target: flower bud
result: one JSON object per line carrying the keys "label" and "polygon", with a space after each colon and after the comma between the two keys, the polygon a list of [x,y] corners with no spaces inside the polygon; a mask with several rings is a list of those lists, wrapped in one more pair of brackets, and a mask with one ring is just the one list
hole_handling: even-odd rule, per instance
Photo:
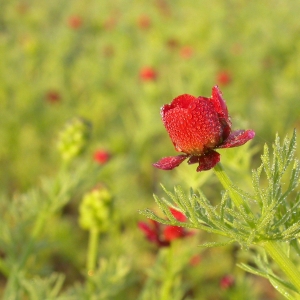
{"label": "flower bud", "polygon": [[84,196],[79,208],[79,222],[80,226],[84,229],[89,230],[96,227],[99,231],[106,231],[108,228],[110,223],[109,220],[111,212],[112,196],[106,188],[101,187],[93,190]]}
{"label": "flower bud", "polygon": [[58,149],[61,154],[63,160],[67,162],[71,161],[81,153],[82,153],[86,146],[88,138],[89,138],[90,134],[91,127],[90,123],[85,120],[81,118],[76,117],[69,121],[65,126],[63,130],[59,133]]}

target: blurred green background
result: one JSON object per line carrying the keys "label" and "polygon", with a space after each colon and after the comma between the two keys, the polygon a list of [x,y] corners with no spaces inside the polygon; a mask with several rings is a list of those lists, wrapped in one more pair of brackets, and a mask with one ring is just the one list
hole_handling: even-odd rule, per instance
{"label": "blurred green background", "polygon": [[[233,129],[253,129],[257,133],[251,148],[231,149],[223,156],[224,164],[240,182],[241,175],[235,171],[249,173],[251,157],[260,152],[264,143],[271,144],[277,131],[280,135],[291,135],[293,128],[300,128],[299,116],[300,112],[299,90],[300,74],[300,1],[268,1],[220,0],[203,1],[165,0],[124,0],[102,1],[96,0],[78,1],[55,0],[47,1],[34,0],[28,1],[0,0],[0,185],[1,193],[9,196],[26,191],[38,183],[41,176],[52,176],[62,163],[56,148],[58,133],[67,121],[75,116],[81,116],[92,123],[92,137],[82,159],[93,161],[93,153],[100,148],[110,153],[110,159],[103,167],[100,180],[110,188],[116,200],[116,213],[125,231],[121,233],[123,246],[116,252],[139,253],[140,260],[147,259],[147,243],[137,228],[138,210],[155,205],[152,196],[153,191],[160,193],[159,182],[170,187],[179,182],[186,187],[207,184],[205,188],[212,196],[216,194],[211,172],[200,174],[195,172],[195,166],[183,166],[181,171],[165,172],[154,169],[151,164],[163,156],[176,154],[160,119],[160,107],[177,96],[185,93],[210,97],[212,85],[219,85],[226,100],[233,123]],[[275,299],[273,294],[266,297],[258,286],[256,299]],[[210,258],[208,266],[218,274],[218,265]],[[243,167],[239,167],[240,161],[229,162],[233,156],[245,161]],[[103,251],[105,256],[110,248],[106,245]],[[144,241],[141,249],[135,244]],[[224,265],[223,272],[231,270]],[[253,164],[257,166],[255,158]]]}

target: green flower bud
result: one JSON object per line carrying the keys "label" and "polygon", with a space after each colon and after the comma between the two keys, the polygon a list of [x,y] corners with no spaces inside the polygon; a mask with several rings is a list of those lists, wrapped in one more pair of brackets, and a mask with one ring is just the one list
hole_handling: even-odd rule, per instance
{"label": "green flower bud", "polygon": [[108,228],[110,223],[110,219],[112,199],[111,195],[106,188],[98,188],[100,189],[95,189],[88,193],[84,196],[79,208],[79,223],[82,228],[88,230],[96,227],[99,231],[106,231]]}
{"label": "green flower bud", "polygon": [[90,135],[91,127],[90,123],[85,120],[81,118],[76,117],[69,121],[59,135],[58,145],[58,149],[61,154],[63,161],[69,162],[83,152],[87,144],[87,141]]}

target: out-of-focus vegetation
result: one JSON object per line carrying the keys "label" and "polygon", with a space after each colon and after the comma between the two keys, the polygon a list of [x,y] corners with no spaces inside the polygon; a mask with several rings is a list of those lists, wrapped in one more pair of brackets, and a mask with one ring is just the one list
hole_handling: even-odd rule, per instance
{"label": "out-of-focus vegetation", "polygon": [[[277,131],[280,135],[291,134],[294,127],[300,129],[299,117],[300,113],[299,89],[300,73],[300,27],[299,19],[300,3],[274,0],[267,2],[235,0],[189,1],[146,0],[82,1],[29,1],[2,0],[0,12],[0,184],[1,202],[0,253],[1,289],[4,299],[125,299],[182,299],[281,299],[265,281],[246,274],[235,266],[236,261],[247,261],[247,255],[233,247],[227,247],[204,250],[196,246],[204,239],[210,239],[209,235],[199,232],[173,242],[171,247],[159,249],[148,241],[138,226],[138,221],[145,221],[137,211],[149,207],[155,209],[152,193],[162,194],[159,183],[169,187],[179,183],[184,187],[203,188],[210,197],[219,196],[220,187],[211,171],[196,174],[195,167],[182,164],[178,170],[166,172],[155,169],[150,165],[163,156],[176,153],[160,119],[159,108],[179,95],[186,93],[210,97],[212,85],[219,85],[227,102],[234,129],[253,129],[257,133],[254,141],[240,148],[220,151],[223,164],[233,178],[246,188],[251,179],[250,174],[264,143],[271,143]],[[101,258],[94,280],[96,289],[91,291],[89,283],[85,286],[85,273],[88,236],[78,223],[78,211],[83,196],[95,187],[105,186],[113,197],[109,225],[100,236],[97,258]],[[81,117],[91,124],[89,139],[85,150],[70,164],[64,163],[57,148],[59,134],[67,122],[75,117]],[[224,275],[234,277],[235,284],[224,288]]]}

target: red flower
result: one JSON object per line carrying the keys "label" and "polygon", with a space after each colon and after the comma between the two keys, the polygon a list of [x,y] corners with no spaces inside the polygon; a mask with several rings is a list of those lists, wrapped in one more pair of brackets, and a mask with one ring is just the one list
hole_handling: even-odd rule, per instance
{"label": "red flower", "polygon": [[189,46],[185,46],[181,48],[180,52],[180,56],[183,58],[188,59],[192,57],[194,53],[193,48]]}
{"label": "red flower", "polygon": [[151,25],[151,19],[146,15],[141,15],[138,20],[138,26],[143,29],[148,29]]}
{"label": "red flower", "polygon": [[149,67],[145,67],[141,69],[140,74],[140,78],[144,81],[152,81],[156,79],[157,78],[157,74],[153,68]]}
{"label": "red flower", "polygon": [[81,17],[74,15],[75,16],[70,16],[68,20],[68,23],[69,27],[74,28],[72,29],[77,29],[81,27],[82,23],[82,21]]}
{"label": "red flower", "polygon": [[217,74],[217,81],[219,84],[224,86],[229,84],[230,83],[232,79],[228,71],[222,71]]}
{"label": "red flower", "polygon": [[201,262],[202,258],[200,255],[195,255],[193,256],[192,256],[189,262],[190,265],[195,267],[196,266]]}
{"label": "red flower", "polygon": [[54,90],[51,90],[47,92],[46,95],[46,100],[51,103],[55,103],[59,102],[61,98],[59,93],[58,92]]}
{"label": "red flower", "polygon": [[230,275],[226,275],[222,277],[220,281],[220,287],[223,289],[228,289],[234,286],[235,282],[234,277]]}
{"label": "red flower", "polygon": [[94,154],[93,156],[94,160],[95,161],[101,165],[105,164],[110,158],[110,153],[106,152],[108,151],[102,150],[97,150]]}
{"label": "red flower", "polygon": [[[147,239],[151,242],[156,244],[160,247],[169,246],[171,241],[191,235],[191,232],[187,232],[184,228],[176,226],[164,225],[157,222],[158,221],[150,220],[148,223],[143,222],[139,222],[138,226],[144,233]],[[178,221],[183,222],[187,219],[181,212],[171,208],[170,210],[173,215]]]}
{"label": "red flower", "polygon": [[220,154],[212,149],[236,147],[242,145],[253,138],[255,136],[255,132],[251,130],[245,130],[231,131],[231,123],[226,104],[218,87],[214,86],[212,90],[212,94],[211,98],[206,98],[201,96],[197,98],[187,94],[182,95],[176,98],[169,104],[164,105],[161,110],[162,119],[165,127],[177,151],[185,153],[177,156],[166,157],[153,164],[157,168],[165,170],[170,170],[181,164],[185,159],[189,158],[188,163],[190,164],[199,163],[197,170],[198,172],[211,169],[220,161]]}
{"label": "red flower", "polygon": [[173,38],[170,39],[166,41],[168,42],[166,43],[167,47],[171,50],[176,49],[178,48],[179,44],[178,40],[177,40]]}

